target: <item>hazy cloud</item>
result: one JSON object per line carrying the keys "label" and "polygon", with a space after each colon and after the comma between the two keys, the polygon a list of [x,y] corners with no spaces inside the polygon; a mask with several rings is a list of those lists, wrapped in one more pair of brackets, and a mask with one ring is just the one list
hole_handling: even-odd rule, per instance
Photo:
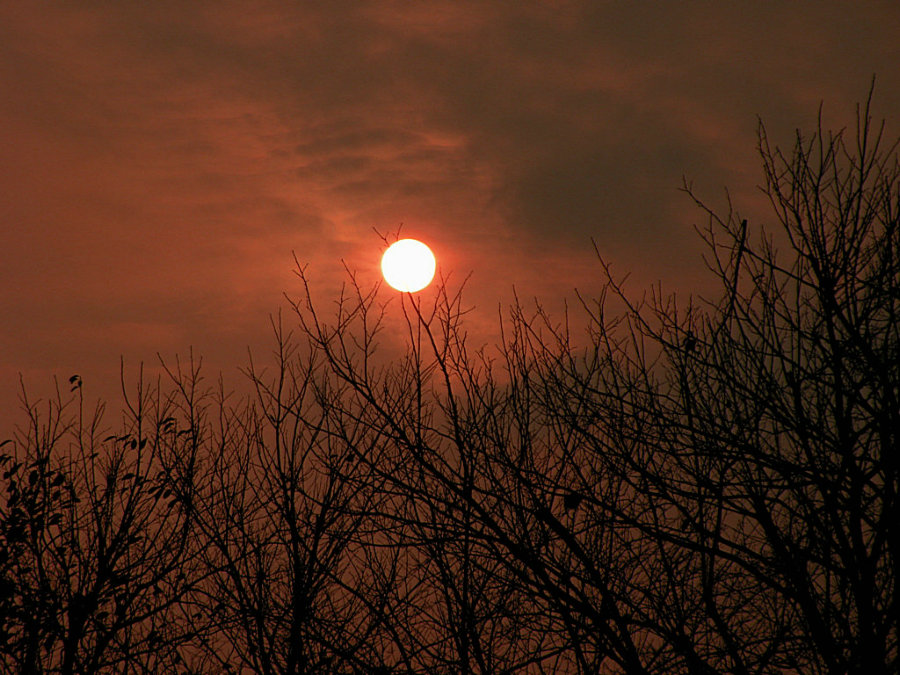
{"label": "hazy cloud", "polygon": [[0,7],[0,311],[5,319],[0,345],[0,403],[10,402],[18,370],[39,378],[76,369],[111,375],[119,353],[146,359],[195,345],[217,367],[240,364],[247,344],[267,344],[265,318],[291,283],[292,249],[327,293],[342,281],[341,259],[370,281],[376,277],[379,242],[372,228],[391,233],[399,226],[434,243],[442,269],[461,279],[471,272],[470,297],[490,321],[515,284],[522,293],[558,297],[574,288],[597,288],[591,237],[617,267],[643,282],[659,279],[688,291],[695,287],[698,250],[690,228],[699,216],[677,189],[684,174],[715,201],[726,184],[749,212],[757,208],[756,115],[764,117],[777,140],[789,142],[793,127],[813,123],[819,101],[825,100],[826,120],[845,125],[877,72],[876,112],[894,121],[900,109],[899,11],[889,4],[608,5],[597,3],[474,3],[331,2],[326,4],[185,2],[58,4],[11,2]]}

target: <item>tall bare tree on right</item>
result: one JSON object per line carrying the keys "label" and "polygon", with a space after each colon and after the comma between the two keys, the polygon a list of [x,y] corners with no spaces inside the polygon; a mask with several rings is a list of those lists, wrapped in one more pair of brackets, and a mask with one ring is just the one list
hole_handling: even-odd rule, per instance
{"label": "tall bare tree on right", "polygon": [[[669,672],[735,672],[898,673],[898,566],[900,562],[900,175],[896,144],[887,145],[869,115],[871,97],[859,110],[855,134],[818,131],[807,138],[799,134],[790,153],[771,145],[762,125],[759,136],[767,194],[775,216],[773,224],[754,228],[733,209],[723,218],[696,200],[710,218],[702,233],[711,251],[710,266],[723,282],[720,302],[684,304],[657,294],[629,306],[623,322],[613,327],[599,304],[593,306],[596,348],[592,359],[557,358],[541,374],[549,408],[577,434],[581,453],[589,457],[574,473],[596,465],[599,473],[579,485],[588,508],[604,514],[611,527],[630,533],[627,547],[636,571],[620,601],[645,618],[646,646]],[[613,478],[630,485],[627,499],[595,489]]]}

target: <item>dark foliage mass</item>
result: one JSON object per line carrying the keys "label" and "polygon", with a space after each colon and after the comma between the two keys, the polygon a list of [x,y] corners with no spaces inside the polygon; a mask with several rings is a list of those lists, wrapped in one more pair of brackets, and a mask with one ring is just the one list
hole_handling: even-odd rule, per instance
{"label": "dark foliage mass", "polygon": [[[539,310],[512,307],[496,349],[473,349],[467,341],[460,295],[442,285],[431,304],[407,294],[388,305],[354,283],[326,317],[313,303],[304,275],[290,322],[276,320],[274,364],[246,369],[256,395],[238,402],[205,385],[194,362],[169,364],[167,381],[137,387],[115,432],[81,409],[81,379],[49,406],[24,401],[28,420],[2,448],[0,466],[0,652],[4,672],[51,673],[802,673],[898,673],[898,625],[900,370],[900,170],[896,145],[886,145],[866,105],[854,134],[800,134],[789,153],[771,146],[761,127],[760,149],[773,219],[764,225],[703,209],[709,268],[722,282],[718,301],[682,301],[656,292],[632,302],[609,273],[603,297],[580,304],[587,331],[575,331]],[[399,356],[385,356],[397,327],[407,338]]]}

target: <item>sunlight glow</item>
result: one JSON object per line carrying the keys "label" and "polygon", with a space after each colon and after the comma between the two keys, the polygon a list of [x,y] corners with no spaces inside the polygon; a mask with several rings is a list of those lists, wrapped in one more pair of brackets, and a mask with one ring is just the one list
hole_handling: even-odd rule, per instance
{"label": "sunlight glow", "polygon": [[415,292],[423,289],[430,283],[434,275],[436,267],[435,257],[427,245],[417,240],[411,239],[402,239],[391,245],[385,252],[382,258],[381,267],[383,275],[388,284],[400,292]]}

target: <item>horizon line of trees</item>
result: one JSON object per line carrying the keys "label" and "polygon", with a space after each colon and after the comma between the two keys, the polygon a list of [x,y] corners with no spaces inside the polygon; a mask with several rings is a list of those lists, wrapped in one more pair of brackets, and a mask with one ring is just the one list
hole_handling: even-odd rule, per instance
{"label": "horizon line of trees", "polygon": [[[390,309],[373,290],[351,283],[327,316],[314,304],[302,266],[291,322],[274,319],[274,362],[263,368],[251,358],[245,372],[255,393],[239,401],[204,381],[197,361],[163,363],[167,379],[150,385],[141,377],[125,398],[120,424],[83,410],[82,381],[73,375],[70,394],[40,406],[23,394],[24,423],[0,447],[0,673],[466,673],[897,674],[900,537],[900,163],[897,148],[870,119],[871,94],[858,111],[856,132],[799,134],[788,152],[771,145],[761,123],[758,142],[773,219],[765,226],[749,223],[734,209],[718,216],[684,186],[709,221],[697,231],[707,244],[709,268],[721,283],[720,298],[708,303],[651,293],[634,302],[600,259],[607,285],[598,299],[580,299],[588,329],[583,336],[539,308],[511,307],[496,349],[476,348],[467,340],[461,291],[440,284],[432,301],[405,294]],[[380,332],[397,314],[408,338],[401,356],[384,357]]]}

